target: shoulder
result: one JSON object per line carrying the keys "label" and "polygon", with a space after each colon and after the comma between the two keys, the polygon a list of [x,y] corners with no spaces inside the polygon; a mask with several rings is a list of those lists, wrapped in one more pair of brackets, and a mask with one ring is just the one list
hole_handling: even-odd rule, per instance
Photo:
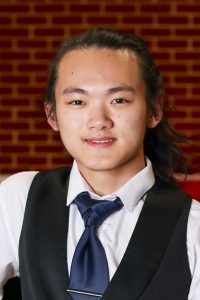
{"label": "shoulder", "polygon": [[31,183],[37,172],[23,172],[10,176],[0,183],[0,221],[1,219],[0,226],[0,239],[2,239],[2,235],[6,239],[7,243],[12,243],[12,245],[17,245],[19,240],[20,233],[23,220],[27,197]]}
{"label": "shoulder", "polygon": [[15,191],[18,190],[22,191],[23,190],[30,187],[30,185],[33,179],[38,172],[39,171],[25,171],[27,172],[22,172],[11,175],[2,181],[0,185],[0,191],[7,191],[14,192],[13,189],[13,187]]}
{"label": "shoulder", "polygon": [[2,206],[5,201],[8,206],[12,203],[12,207],[16,203],[18,206],[20,202],[23,206],[25,204],[30,186],[35,176],[38,172],[36,171],[26,171],[28,172],[23,172],[17,173],[8,177],[0,183],[0,201]]}
{"label": "shoulder", "polygon": [[35,187],[39,190],[40,188],[45,189],[50,188],[54,188],[54,186],[65,186],[65,188],[68,184],[69,177],[71,170],[71,166],[66,167],[65,165],[65,167],[61,167],[53,169],[42,171],[37,173],[32,182],[31,187],[31,192]]}

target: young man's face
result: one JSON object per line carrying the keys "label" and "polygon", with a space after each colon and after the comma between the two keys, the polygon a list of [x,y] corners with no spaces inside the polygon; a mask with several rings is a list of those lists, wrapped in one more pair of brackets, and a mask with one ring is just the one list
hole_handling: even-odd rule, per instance
{"label": "young man's face", "polygon": [[58,72],[58,78],[55,92],[56,100],[56,110],[55,115],[49,118],[49,122],[54,130],[59,130],[63,142],[66,149],[76,160],[82,174],[86,176],[92,172],[109,172],[123,176],[123,172],[132,176],[142,169],[144,165],[143,143],[146,127],[156,127],[158,121],[148,113],[145,98],[145,86],[141,77],[136,56],[132,53],[126,50],[115,50],[105,49],[89,48],[87,49],[75,50],[68,53],[63,57],[59,65]]}

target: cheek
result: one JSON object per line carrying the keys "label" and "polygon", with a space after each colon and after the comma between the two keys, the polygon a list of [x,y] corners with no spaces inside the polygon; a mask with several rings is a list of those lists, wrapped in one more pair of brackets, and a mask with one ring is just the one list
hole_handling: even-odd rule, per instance
{"label": "cheek", "polygon": [[120,124],[123,124],[123,127],[129,129],[137,130],[142,128],[146,128],[147,122],[146,118],[146,114],[139,111],[135,111],[134,113],[131,113],[123,118],[120,118],[120,115],[118,119]]}
{"label": "cheek", "polygon": [[61,138],[66,148],[70,148],[72,145],[76,144],[77,140],[78,140],[81,133],[81,129],[83,128],[83,125],[81,121],[81,118],[77,116],[74,116],[74,114],[70,114],[70,112],[64,112],[64,113],[58,115],[58,121],[60,133]]}

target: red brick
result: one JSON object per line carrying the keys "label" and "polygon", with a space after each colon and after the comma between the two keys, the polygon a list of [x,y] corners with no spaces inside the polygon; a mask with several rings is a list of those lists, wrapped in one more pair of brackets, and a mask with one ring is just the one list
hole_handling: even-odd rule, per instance
{"label": "red brick", "polygon": [[23,65],[19,65],[18,68],[19,71],[29,71],[27,72],[34,71],[46,71],[47,69],[47,65],[43,64],[21,64]]}
{"label": "red brick", "polygon": [[3,141],[11,141],[12,139],[12,135],[10,134],[0,134],[0,139],[1,143]]}
{"label": "red brick", "polygon": [[72,164],[73,160],[69,158],[63,157],[59,157],[57,158],[53,158],[52,160],[53,164],[62,166],[64,165],[68,166]]}
{"label": "red brick", "polygon": [[71,5],[69,6],[69,10],[72,12],[97,12],[100,10],[100,6],[98,5],[88,5],[85,4],[81,5]]}
{"label": "red brick", "polygon": [[12,44],[11,41],[4,40],[0,40],[0,46],[1,50],[3,48],[10,48]]}
{"label": "red brick", "polygon": [[167,40],[163,41],[158,41],[158,47],[173,48],[183,48],[187,47],[187,41],[170,40]]}
{"label": "red brick", "polygon": [[10,164],[12,161],[11,157],[0,157],[0,163],[3,164]]}
{"label": "red brick", "polygon": [[134,17],[127,16],[122,18],[122,22],[126,24],[152,24],[152,17]]}
{"label": "red brick", "polygon": [[31,118],[43,118],[45,117],[44,112],[38,111],[34,110],[36,111],[19,111],[17,114],[18,117],[23,119],[24,120],[26,118],[30,119]]}
{"label": "red brick", "polygon": [[82,21],[82,17],[77,16],[75,17],[69,17],[65,16],[67,17],[56,17],[52,18],[53,25],[54,24],[80,24]]}
{"label": "red brick", "polygon": [[46,41],[42,41],[34,40],[30,41],[26,40],[27,41],[18,41],[18,45],[19,47],[32,48],[43,48],[47,46],[47,42]]}
{"label": "red brick", "polygon": [[193,19],[195,24],[200,24],[200,17],[196,17]]}
{"label": "red brick", "polygon": [[170,5],[141,5],[141,12],[170,12]]}
{"label": "red brick", "polygon": [[175,30],[175,34],[178,36],[187,36],[185,37],[192,36],[196,36],[200,35],[200,29],[196,29],[192,28],[194,29],[177,29]]}
{"label": "red brick", "polygon": [[40,17],[37,16],[33,17],[17,17],[17,19],[16,19],[18,24],[46,24],[47,20],[47,18],[45,17]]}
{"label": "red brick", "polygon": [[40,88],[30,87],[22,87],[24,88],[19,87],[18,89],[18,93],[21,94],[28,94],[29,96],[31,95],[35,95],[40,94],[40,95],[44,93],[44,90]]}
{"label": "red brick", "polygon": [[65,9],[64,5],[36,5],[34,9],[36,13],[37,12],[44,12],[46,13],[51,12],[55,13],[56,12],[63,12]]}
{"label": "red brick", "polygon": [[29,55],[30,56],[28,52],[3,52],[1,53],[0,54],[0,58],[4,60],[25,60],[29,59]]}
{"label": "red brick", "polygon": [[[199,118],[200,118],[200,111],[194,111],[196,112],[192,112],[192,117]],[[200,107],[200,103],[199,101],[199,105]]]}
{"label": "red brick", "polygon": [[187,145],[184,147],[183,145],[183,149],[186,151],[190,150],[188,151],[192,152],[200,152],[200,146],[191,145]]}
{"label": "red brick", "polygon": [[200,83],[200,77],[196,76],[176,76],[175,81],[178,83]]}
{"label": "red brick", "polygon": [[192,68],[194,71],[200,71],[200,65],[193,65]]}
{"label": "red brick", "polygon": [[12,71],[13,70],[13,66],[12,65],[4,64],[0,64],[0,70],[1,72],[8,71]]}
{"label": "red brick", "polygon": [[59,141],[60,143],[60,134],[58,132],[54,133],[56,132],[52,132],[52,137],[53,141],[57,141],[58,142]]}
{"label": "red brick", "polygon": [[43,122],[39,122],[37,121],[34,126],[35,129],[39,129],[39,130],[43,129],[47,130],[47,128],[50,132],[51,130],[51,129],[49,125],[46,121],[46,120],[41,121]]}
{"label": "red brick", "polygon": [[30,78],[29,77],[21,76],[2,76],[1,78],[1,82],[4,83],[28,83],[30,82]]}
{"label": "red brick", "polygon": [[170,36],[170,30],[168,29],[159,29],[155,28],[157,29],[142,29],[141,31],[141,35],[146,36]]}
{"label": "red brick", "polygon": [[[10,164],[10,168],[8,163],[7,165],[6,163],[6,167],[2,166],[4,165],[0,166],[0,173],[2,174],[6,174],[10,175],[14,174],[18,172],[20,172],[20,171],[18,168],[13,168]],[[22,171],[24,171],[24,169],[21,170]],[[3,0],[1,1],[6,1],[4,0]]]}
{"label": "red brick", "polygon": [[23,153],[21,152],[25,153],[29,151],[29,147],[27,146],[15,145],[11,145],[7,146],[9,145],[6,146],[2,145],[1,148],[3,152],[10,153]]}
{"label": "red brick", "polygon": [[194,106],[198,106],[199,108],[200,104],[200,99],[195,99],[197,100],[193,99],[176,99],[175,101],[175,105],[180,106],[178,105],[183,106],[187,106],[191,107]]}
{"label": "red brick", "polygon": [[170,80],[169,76],[166,76],[166,74],[163,78],[165,86],[166,85],[170,82]]}
{"label": "red brick", "polygon": [[50,61],[51,60],[52,60],[55,55],[55,53],[53,52],[48,51],[50,52],[41,52],[35,53],[35,57],[36,59],[40,59],[44,60],[42,59],[48,60],[48,64]]}
{"label": "red brick", "polygon": [[54,47],[57,51],[58,47],[60,47],[60,46],[62,42],[61,40],[57,41],[58,40],[54,40],[52,43],[53,49]]}
{"label": "red brick", "polygon": [[6,110],[2,110],[1,108],[0,113],[0,118],[10,118],[12,114],[11,111]]}
{"label": "red brick", "polygon": [[199,130],[200,128],[200,123],[189,123],[183,122],[185,123],[179,123],[175,124],[175,129],[178,130]]}
{"label": "red brick", "polygon": [[11,4],[13,5],[1,5],[0,8],[0,12],[3,13],[7,13],[5,12],[12,13],[27,12],[29,12],[29,6],[27,5],[15,5]]}
{"label": "red brick", "polygon": [[17,160],[18,163],[21,164],[45,164],[47,160],[45,159],[47,158],[41,157],[19,157]]}
{"label": "red brick", "polygon": [[193,135],[189,137],[191,138],[189,139],[192,139],[194,141],[200,141],[200,135]]}
{"label": "red brick", "polygon": [[64,29],[35,29],[34,32],[35,35],[38,36],[63,36],[64,34]]}
{"label": "red brick", "polygon": [[[191,162],[191,166],[190,167],[192,171],[193,174],[198,173],[199,173],[200,159],[200,158],[196,157],[194,158],[192,158]],[[196,199],[197,199],[197,197],[193,197]]]}
{"label": "red brick", "polygon": [[192,4],[193,5],[177,5],[177,9],[176,7],[177,12],[185,12],[187,13],[192,12],[197,13],[195,12],[200,12],[200,5],[196,5]]}
{"label": "red brick", "polygon": [[28,30],[26,29],[0,29],[0,36],[5,36],[3,37],[7,36],[5,37],[9,36],[13,37],[14,36],[28,36]]}
{"label": "red brick", "polygon": [[98,24],[104,24],[102,23],[109,24],[116,24],[117,20],[117,18],[115,17],[88,17],[87,20],[89,23]]}
{"label": "red brick", "polygon": [[193,42],[193,47],[200,47],[200,41],[197,40]]}
{"label": "red brick", "polygon": [[81,27],[79,30],[78,28],[72,29],[74,28],[70,29],[70,30],[69,33],[70,31],[70,36],[78,35],[79,34],[83,32],[83,31],[88,29],[88,25],[86,28]]}
{"label": "red brick", "polygon": [[134,5],[106,5],[105,7],[105,11],[108,12],[121,12],[119,13],[126,12],[134,12],[135,10],[135,9]]}
{"label": "red brick", "polygon": [[170,24],[168,25],[175,24],[188,24],[188,21],[189,23],[188,17],[178,17],[177,15],[173,17],[160,17],[158,18],[158,22],[161,24]]}
{"label": "red brick", "polygon": [[23,122],[24,123],[16,122],[3,122],[0,124],[0,128],[3,129],[12,129],[16,130],[19,129],[17,130],[24,129],[28,129],[29,127],[27,123]]}
{"label": "red brick", "polygon": [[177,58],[175,59],[179,59],[183,60],[181,59],[190,60],[199,60],[200,58],[200,52],[177,52],[175,56]]}
{"label": "red brick", "polygon": [[47,81],[47,77],[43,76],[36,76],[35,79],[36,83],[46,83]]}
{"label": "red brick", "polygon": [[162,59],[166,60],[167,59],[168,61],[169,57],[169,53],[163,52],[165,53],[159,52],[153,52],[152,54],[154,58],[154,59],[158,60],[156,59]]}
{"label": "red brick", "polygon": [[12,107],[19,106],[29,106],[30,104],[30,103],[29,99],[15,98],[11,98],[9,99],[2,99],[0,103],[3,105],[8,106],[14,106]]}
{"label": "red brick", "polygon": [[37,152],[52,153],[58,153],[63,150],[63,147],[61,146],[54,146],[48,145],[50,146],[35,146],[35,151]]}
{"label": "red brick", "polygon": [[[10,166],[9,168],[7,164],[6,167],[2,167],[0,168],[1,174],[15,174],[15,173],[24,171],[25,169],[22,167],[20,166],[16,167]],[[33,0],[29,0],[31,1]],[[38,0],[34,0],[36,1]]]}
{"label": "red brick", "polygon": [[0,86],[0,92],[1,96],[3,94],[11,94],[12,93],[12,89],[10,88],[1,88]]}
{"label": "red brick", "polygon": [[12,19],[9,17],[1,17],[0,20],[0,24],[3,25],[7,25],[11,24]]}
{"label": "red brick", "polygon": [[180,111],[169,111],[168,113],[167,111],[167,116],[170,118],[185,118],[187,116],[186,112]]}
{"label": "red brick", "polygon": [[183,65],[171,64],[159,64],[159,69],[162,71],[178,72],[182,72],[187,71],[187,65]]}
{"label": "red brick", "polygon": [[166,94],[169,95],[185,95],[186,93],[186,88],[172,88],[168,87],[167,89],[166,87]]}
{"label": "red brick", "polygon": [[197,93],[198,97],[200,93],[200,88],[194,88],[193,87],[192,92],[195,96]]}
{"label": "red brick", "polygon": [[47,135],[45,134],[40,134],[34,133],[36,134],[19,134],[18,136],[18,140],[21,141],[46,141],[47,139]]}

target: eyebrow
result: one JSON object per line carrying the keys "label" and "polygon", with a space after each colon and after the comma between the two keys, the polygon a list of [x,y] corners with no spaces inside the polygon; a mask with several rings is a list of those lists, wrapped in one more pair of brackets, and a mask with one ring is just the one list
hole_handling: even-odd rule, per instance
{"label": "eyebrow", "polygon": [[[125,84],[123,85],[122,85],[110,88],[106,91],[108,95],[110,95],[119,92],[127,91],[133,93],[135,93],[135,88],[130,85]],[[76,93],[84,95],[88,95],[89,93],[89,92],[81,88],[75,87],[70,87],[65,89],[64,89],[62,93],[63,95]]]}
{"label": "eyebrow", "polygon": [[118,86],[108,89],[108,94],[111,94],[123,91],[127,91],[130,92],[135,93],[135,91],[134,87],[133,87],[129,85],[126,84]]}
{"label": "eyebrow", "polygon": [[87,94],[89,93],[85,90],[80,88],[73,87],[75,88],[72,87],[70,88],[68,88],[64,89],[62,93],[63,95],[76,93],[83,94]]}

